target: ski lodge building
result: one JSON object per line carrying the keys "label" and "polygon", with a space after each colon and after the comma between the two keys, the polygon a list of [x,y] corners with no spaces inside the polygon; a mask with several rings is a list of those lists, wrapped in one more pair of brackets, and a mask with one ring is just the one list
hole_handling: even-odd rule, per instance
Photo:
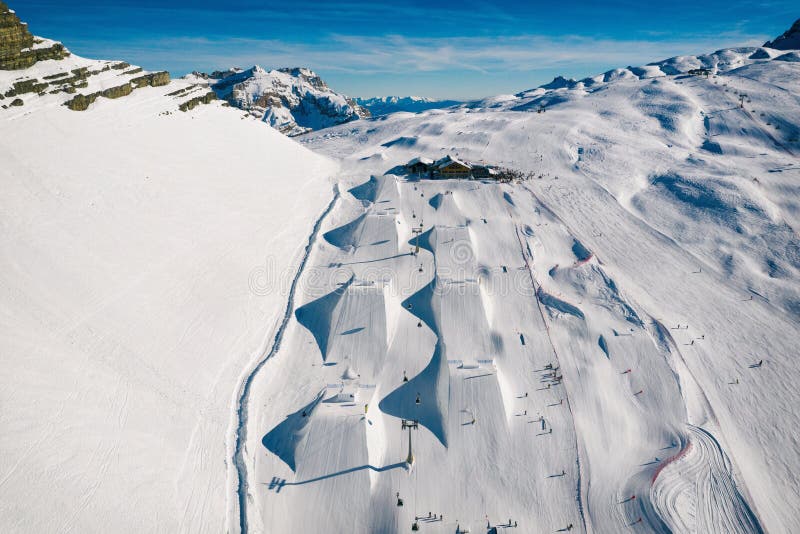
{"label": "ski lodge building", "polygon": [[407,171],[411,174],[416,174],[421,177],[426,176],[433,179],[462,178],[467,178],[471,179],[480,178],[490,178],[494,177],[498,174],[497,169],[486,165],[479,165],[470,163],[448,155],[438,160],[434,161],[430,159],[422,157],[418,157],[411,160],[405,165]]}

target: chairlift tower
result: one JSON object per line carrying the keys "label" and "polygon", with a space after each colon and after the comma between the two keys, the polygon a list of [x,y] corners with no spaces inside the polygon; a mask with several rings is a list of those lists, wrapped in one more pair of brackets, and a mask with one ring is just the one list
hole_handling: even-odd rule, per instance
{"label": "chairlift tower", "polygon": [[747,95],[743,93],[742,92],[739,96],[740,104],[740,108],[744,108],[744,102],[747,97]]}
{"label": "chairlift tower", "polygon": [[408,455],[406,461],[409,465],[409,466],[413,464],[414,460],[412,449],[412,438],[411,429],[418,430],[418,426],[419,424],[417,420],[411,420],[401,419],[401,429],[403,430],[408,429]]}
{"label": "chairlift tower", "polygon": [[415,238],[415,247],[414,254],[415,256],[419,254],[419,236],[423,231],[422,221],[419,227],[412,228],[412,233],[414,234]]}

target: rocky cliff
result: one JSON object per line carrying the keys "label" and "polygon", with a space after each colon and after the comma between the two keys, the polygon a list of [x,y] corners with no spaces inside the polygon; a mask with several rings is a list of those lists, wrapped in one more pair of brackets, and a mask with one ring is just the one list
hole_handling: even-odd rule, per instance
{"label": "rocky cliff", "polygon": [[765,47],[781,50],[791,50],[800,49],[800,18],[792,24],[792,27],[783,34],[774,40],[768,42],[763,45]]}
{"label": "rocky cliff", "polygon": [[30,33],[26,23],[20,21],[15,12],[8,7],[4,2],[0,0],[0,70],[16,70],[28,68],[38,61],[53,59],[62,59],[70,54],[61,43],[37,38]]}
{"label": "rocky cliff", "polygon": [[244,70],[236,68],[210,74],[195,73],[186,78],[201,78],[207,81],[217,96],[263,120],[283,133],[292,136],[370,116],[369,111],[359,105],[351,98],[334,91],[314,72],[306,68],[278,69],[268,71],[258,66]]}
{"label": "rocky cliff", "polygon": [[159,92],[164,112],[188,111],[201,104],[206,104],[215,99],[215,94],[209,90],[207,83],[189,84],[184,81],[173,83],[167,71],[149,72],[123,61],[94,60],[72,55],[61,43],[33,35],[26,24],[4,2],[0,1],[0,109],[10,113],[26,113],[36,109],[62,105],[74,111],[85,111],[100,98],[111,99],[120,99],[144,88],[171,86]]}

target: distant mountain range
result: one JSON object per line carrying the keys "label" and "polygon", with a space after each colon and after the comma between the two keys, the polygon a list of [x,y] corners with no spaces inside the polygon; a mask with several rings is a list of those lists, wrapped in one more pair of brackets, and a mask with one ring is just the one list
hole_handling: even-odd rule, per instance
{"label": "distant mountain range", "polygon": [[437,109],[449,107],[460,104],[460,101],[452,100],[438,100],[421,97],[411,96],[407,97],[391,96],[384,97],[362,98],[355,99],[358,104],[369,110],[373,116],[379,116],[402,111],[407,112],[418,112],[430,109]]}

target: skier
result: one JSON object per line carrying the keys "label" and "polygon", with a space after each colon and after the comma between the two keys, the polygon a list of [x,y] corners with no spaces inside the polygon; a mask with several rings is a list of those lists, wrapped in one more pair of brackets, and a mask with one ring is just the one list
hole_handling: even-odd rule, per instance
{"label": "skier", "polygon": [[565,470],[562,469],[561,477],[562,475],[562,477],[565,476]]}

